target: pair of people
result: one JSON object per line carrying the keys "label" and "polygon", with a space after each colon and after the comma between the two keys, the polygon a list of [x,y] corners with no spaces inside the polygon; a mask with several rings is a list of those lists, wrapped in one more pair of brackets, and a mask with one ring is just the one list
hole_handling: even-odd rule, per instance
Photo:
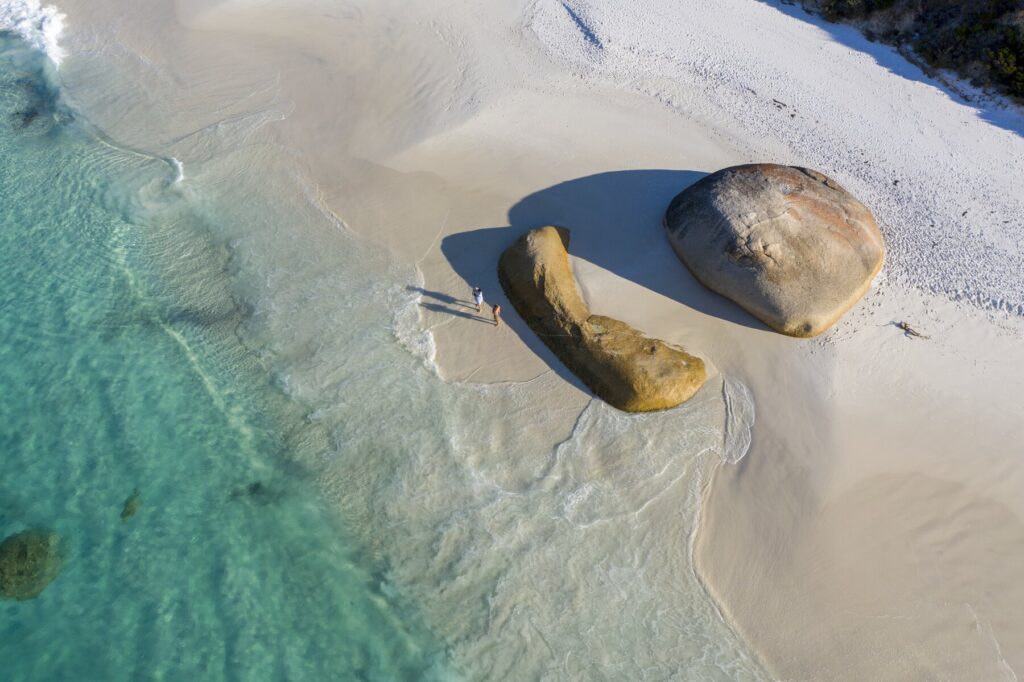
{"label": "pair of people", "polygon": [[[484,302],[482,289],[478,287],[474,287],[473,292],[473,299],[476,306],[476,312],[481,313]],[[501,320],[500,316],[501,312],[501,307],[498,303],[492,306],[492,311],[495,327],[501,327]]]}

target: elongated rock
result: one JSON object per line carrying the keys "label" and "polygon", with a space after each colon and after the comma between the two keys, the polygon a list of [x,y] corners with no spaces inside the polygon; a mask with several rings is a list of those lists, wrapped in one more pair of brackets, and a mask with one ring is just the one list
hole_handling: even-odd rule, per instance
{"label": "elongated rock", "polygon": [[615,407],[630,412],[644,412],[675,407],[693,396],[705,381],[705,368],[702,360],[660,340],[649,338],[621,321],[591,313],[579,294],[568,258],[569,230],[548,226],[525,233],[504,252],[499,262],[498,273],[502,287],[519,314],[566,366],[600,397]]}
{"label": "elongated rock", "polygon": [[761,163],[725,169],[708,176],[677,195],[666,210],[665,225],[670,243],[686,267],[708,288],[734,301],[778,332],[797,337],[812,337],[826,330],[863,296],[884,262],[884,243],[870,210],[830,178],[810,169]]}

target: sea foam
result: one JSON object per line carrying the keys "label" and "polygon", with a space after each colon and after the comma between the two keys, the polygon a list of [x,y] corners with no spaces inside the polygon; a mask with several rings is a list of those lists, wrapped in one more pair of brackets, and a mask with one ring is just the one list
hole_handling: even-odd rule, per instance
{"label": "sea foam", "polygon": [[726,418],[722,450],[720,454],[723,461],[730,464],[738,463],[747,453],[753,440],[751,431],[755,418],[755,405],[752,393],[744,383],[734,377],[726,376],[723,381],[722,392],[726,410]]}
{"label": "sea foam", "polygon": [[34,48],[44,52],[54,64],[59,66],[65,53],[58,43],[63,30],[65,17],[56,7],[48,5],[44,6],[37,0],[0,0],[0,31],[9,31],[17,34]]}
{"label": "sea foam", "polygon": [[168,162],[174,170],[175,174],[171,184],[178,184],[185,178],[184,170],[184,166],[180,160],[172,156],[168,158]]}

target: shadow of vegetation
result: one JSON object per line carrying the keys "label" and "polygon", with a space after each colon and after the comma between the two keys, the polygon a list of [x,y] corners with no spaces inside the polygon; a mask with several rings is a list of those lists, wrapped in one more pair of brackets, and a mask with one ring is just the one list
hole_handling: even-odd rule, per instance
{"label": "shadow of vegetation", "polygon": [[[653,170],[630,170],[606,172],[567,181],[539,191],[520,200],[509,211],[509,226],[477,229],[447,236],[441,243],[441,250],[453,268],[469,285],[482,287],[489,303],[500,302],[506,311],[514,311],[501,290],[497,276],[497,263],[501,254],[518,236],[531,229],[549,224],[568,228],[571,232],[570,254],[703,313],[739,325],[764,330],[768,328],[730,301],[708,290],[695,279],[678,259],[668,243],[661,223],[664,211],[675,195],[707,174],[697,171]],[[504,318],[522,340],[564,378],[582,386],[518,316],[506,312]],[[600,302],[595,302],[595,312],[600,313]]]}
{"label": "shadow of vegetation", "polygon": [[849,24],[829,22],[821,16],[806,10],[793,0],[756,0],[792,18],[811,23],[828,33],[832,39],[841,44],[871,57],[879,66],[906,79],[927,84],[939,89],[951,99],[974,109],[983,121],[1024,137],[1024,115],[1017,106],[1002,106],[998,100],[975,99],[960,92],[953,86],[928,73],[924,64],[919,66],[901,54],[895,46],[885,43],[871,41],[856,27]]}

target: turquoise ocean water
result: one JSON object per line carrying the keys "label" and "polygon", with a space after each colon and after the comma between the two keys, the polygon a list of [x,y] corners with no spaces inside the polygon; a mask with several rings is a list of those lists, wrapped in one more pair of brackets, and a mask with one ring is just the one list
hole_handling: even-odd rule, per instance
{"label": "turquoise ocean water", "polygon": [[[289,458],[278,388],[234,332],[244,313],[203,273],[222,271],[225,255],[182,227],[199,220],[174,186],[177,171],[168,161],[116,148],[62,106],[51,76],[52,65],[11,35],[0,38],[0,536],[31,527],[51,527],[63,537],[64,571],[36,600],[0,602],[0,678],[9,682],[53,680],[395,680],[432,678],[442,655],[436,641],[386,583],[379,562],[357,546],[302,467]],[[168,281],[160,258],[173,249],[180,263],[192,263],[195,288],[214,292],[196,305]],[[137,488],[142,504],[133,518],[121,520],[122,504]]]}

